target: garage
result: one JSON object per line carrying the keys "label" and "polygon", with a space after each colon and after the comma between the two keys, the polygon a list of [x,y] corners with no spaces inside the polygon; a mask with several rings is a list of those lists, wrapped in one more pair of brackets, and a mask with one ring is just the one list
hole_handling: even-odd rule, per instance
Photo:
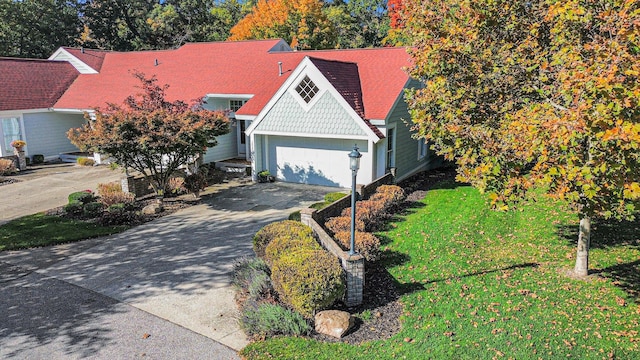
{"label": "garage", "polygon": [[[280,181],[338,187],[351,187],[351,173],[349,169],[349,161],[348,154],[356,143],[364,157],[368,157],[367,142],[354,140],[275,136],[268,136],[266,143],[268,157],[267,168]],[[359,177],[359,182],[366,180]],[[366,178],[367,174],[362,174]]]}

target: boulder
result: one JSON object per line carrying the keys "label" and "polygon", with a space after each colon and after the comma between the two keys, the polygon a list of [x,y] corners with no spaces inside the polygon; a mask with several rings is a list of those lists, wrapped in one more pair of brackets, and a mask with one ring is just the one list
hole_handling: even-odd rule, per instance
{"label": "boulder", "polygon": [[162,204],[158,202],[154,202],[154,203],[148,205],[143,208],[142,211],[143,214],[148,215],[156,214],[162,211],[163,209]]}
{"label": "boulder", "polygon": [[328,310],[319,312],[315,316],[315,328],[316,332],[338,338],[341,338],[354,324],[354,318],[347,312],[336,310]]}

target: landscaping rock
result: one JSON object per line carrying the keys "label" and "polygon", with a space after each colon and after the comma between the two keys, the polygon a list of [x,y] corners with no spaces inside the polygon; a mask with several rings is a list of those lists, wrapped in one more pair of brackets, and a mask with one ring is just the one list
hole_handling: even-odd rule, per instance
{"label": "landscaping rock", "polygon": [[146,215],[151,215],[160,213],[163,209],[163,207],[161,203],[155,202],[146,206],[142,209],[142,213]]}
{"label": "landscaping rock", "polygon": [[337,310],[328,310],[319,312],[315,316],[315,328],[316,332],[337,338],[341,338],[354,325],[354,319],[348,312]]}

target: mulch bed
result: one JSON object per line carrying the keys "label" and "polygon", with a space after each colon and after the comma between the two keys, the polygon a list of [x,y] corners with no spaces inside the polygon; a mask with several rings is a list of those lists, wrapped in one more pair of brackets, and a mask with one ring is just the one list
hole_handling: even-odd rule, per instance
{"label": "mulch bed", "polygon": [[[403,307],[399,300],[401,292],[396,281],[380,263],[366,264],[365,275],[365,287],[363,293],[363,304],[356,307],[348,308],[343,305],[339,305],[334,309],[347,311],[352,314],[361,314],[366,311],[370,312],[371,318],[364,321],[356,317],[356,323],[353,329],[342,338],[338,339],[325,335],[319,334],[314,332],[310,337],[317,340],[328,342],[342,342],[356,345],[366,341],[381,340],[389,338],[399,332],[401,328],[399,318],[403,311]],[[425,196],[428,190],[438,183],[455,180],[455,170],[450,169],[434,170],[420,173],[398,184],[402,187],[408,195],[405,201],[405,207],[411,207],[413,203],[422,200]]]}

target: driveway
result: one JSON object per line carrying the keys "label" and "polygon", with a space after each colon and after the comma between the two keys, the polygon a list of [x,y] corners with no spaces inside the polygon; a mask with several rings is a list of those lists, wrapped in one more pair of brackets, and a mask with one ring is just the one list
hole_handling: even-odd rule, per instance
{"label": "driveway", "polygon": [[162,359],[204,359],[237,358],[235,351],[245,346],[248,342],[238,325],[238,313],[230,280],[234,261],[244,256],[253,256],[251,241],[254,233],[267,223],[285,218],[291,212],[321,200],[326,193],[337,189],[291,184],[249,184],[233,183],[210,188],[202,203],[113,236],[53,247],[0,253],[0,342],[0,358],[132,358],[140,356]]}
{"label": "driveway", "polygon": [[19,181],[14,183],[0,186],[0,224],[16,218],[51,209],[66,204],[70,193],[90,189],[95,191],[98,183],[106,183],[118,180],[123,174],[118,170],[111,170],[105,166],[86,167],[70,163],[62,163],[58,164],[49,164],[30,167],[25,171],[11,177]]}

